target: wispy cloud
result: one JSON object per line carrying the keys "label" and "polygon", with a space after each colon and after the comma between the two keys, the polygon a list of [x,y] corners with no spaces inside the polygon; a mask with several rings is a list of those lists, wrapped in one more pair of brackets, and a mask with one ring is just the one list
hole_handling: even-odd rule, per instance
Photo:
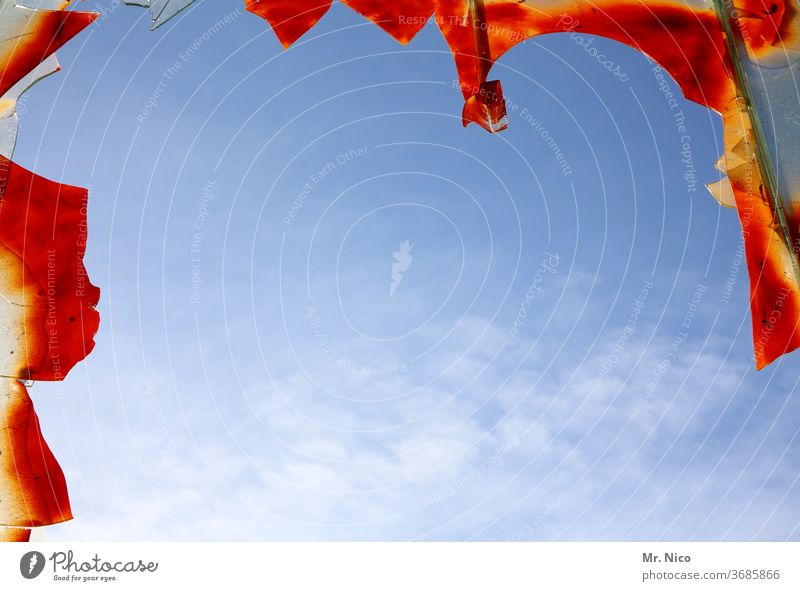
{"label": "wispy cloud", "polygon": [[[141,432],[129,441],[106,442],[113,464],[105,468],[86,456],[77,456],[66,466],[74,478],[108,470],[115,484],[101,504],[96,493],[73,483],[79,519],[52,531],[49,536],[72,539],[119,538],[162,539],[780,539],[795,537],[800,514],[786,499],[796,488],[797,459],[790,447],[798,430],[790,418],[797,409],[788,396],[751,389],[770,378],[764,374],[755,379],[749,360],[727,355],[730,343],[708,319],[694,323],[695,334],[675,351],[674,333],[683,320],[683,306],[675,305],[671,320],[642,310],[633,325],[623,311],[637,309],[638,287],[620,305],[619,321],[609,322],[593,342],[559,350],[569,339],[569,321],[534,338],[509,336],[510,325],[474,316],[462,318],[449,347],[438,349],[409,372],[363,376],[332,364],[323,390],[302,371],[287,371],[227,395],[237,398],[216,408],[186,399],[181,413],[169,417],[177,465],[163,462],[164,438]],[[552,287],[560,296],[556,316],[574,307],[584,294],[580,280],[572,291],[565,277]],[[594,303],[584,312],[587,323],[604,314]],[[689,280],[681,291],[690,302],[694,287]],[[311,350],[319,345],[311,338],[297,346]],[[659,372],[659,388],[647,388]],[[658,370],[666,357],[672,360],[666,370]]]}

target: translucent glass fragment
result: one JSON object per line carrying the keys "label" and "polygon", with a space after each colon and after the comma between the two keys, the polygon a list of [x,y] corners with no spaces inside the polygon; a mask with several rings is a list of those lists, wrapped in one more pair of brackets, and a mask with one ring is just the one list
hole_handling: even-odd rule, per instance
{"label": "translucent glass fragment", "polygon": [[797,122],[800,114],[796,84],[794,80],[798,55],[796,47],[796,7],[782,1],[766,3],[757,0],[743,0],[732,5],[715,0],[715,6],[726,37],[738,95],[723,114],[725,138],[725,169],[729,178],[743,230],[751,293],[751,310],[756,367],[761,368],[785,353],[800,347],[800,272],[797,255],[800,245],[796,204],[800,203],[796,171],[797,143]]}
{"label": "translucent glass fragment", "polygon": [[149,8],[152,22],[152,29],[154,30],[165,23],[194,2],[194,0],[124,0],[125,4]]}
{"label": "translucent glass fragment", "polygon": [[[65,480],[61,469],[41,434],[39,422],[30,399],[24,386],[16,380],[0,379],[0,525],[24,528],[56,524],[72,518]],[[4,534],[25,538],[25,530],[10,530],[4,528]]]}
{"label": "translucent glass fragment", "polygon": [[[628,45],[651,57],[679,84],[684,96],[723,115],[726,151],[716,165],[726,176],[708,187],[720,204],[737,209],[743,229],[751,284],[751,305],[756,366],[761,368],[779,356],[800,346],[800,275],[797,255],[800,251],[800,169],[795,165],[800,147],[800,103],[796,85],[800,42],[798,0],[735,0],[726,4],[735,24],[733,35],[720,14],[720,0],[597,0],[591,3],[573,0],[433,0],[434,17],[454,56],[465,102],[462,113],[463,124],[475,123],[494,133],[508,126],[500,81],[488,79],[492,65],[510,48],[535,35],[563,32],[606,37]],[[432,3],[427,1],[391,3],[368,0],[343,0],[347,5],[381,26],[401,42],[407,42],[428,20]],[[329,6],[314,4],[245,0],[249,10],[267,18],[286,47],[316,23]],[[741,61],[731,43],[741,45]]]}
{"label": "translucent glass fragment", "polygon": [[5,94],[66,42],[95,20],[98,14],[85,12],[53,10],[41,10],[18,5],[12,0],[0,0],[0,97]]}
{"label": "translucent glass fragment", "polygon": [[26,528],[6,527],[0,526],[0,542],[26,542],[30,541],[31,530]]}
{"label": "translucent glass fragment", "polygon": [[[58,62],[55,55],[50,55],[10,89],[4,95],[0,96],[0,155],[11,158],[15,147],[19,124],[17,113],[17,104],[21,95],[37,82],[60,69]],[[62,10],[70,4],[69,0],[17,0],[17,5],[32,9],[57,10]]]}
{"label": "translucent glass fragment", "polygon": [[433,14],[434,8],[434,0],[397,0],[393,2],[386,2],[378,0],[341,0],[344,4],[379,26],[401,43],[406,44],[422,29]]}
{"label": "translucent glass fragment", "polygon": [[89,282],[83,260],[87,239],[86,210],[88,195],[85,189],[59,184],[37,176],[0,155],[0,296],[0,375],[22,379],[47,380],[62,380],[73,366],[88,355],[94,346],[94,337],[100,321],[96,308],[100,291]]}
{"label": "translucent glass fragment", "polygon": [[288,47],[315,25],[330,8],[333,0],[245,0],[246,10],[267,20],[284,48]]}
{"label": "translucent glass fragment", "polygon": [[52,55],[48,57],[31,72],[18,82],[0,98],[0,155],[10,159],[15,147],[19,124],[17,113],[17,104],[21,95],[37,82],[60,69],[56,56]]}

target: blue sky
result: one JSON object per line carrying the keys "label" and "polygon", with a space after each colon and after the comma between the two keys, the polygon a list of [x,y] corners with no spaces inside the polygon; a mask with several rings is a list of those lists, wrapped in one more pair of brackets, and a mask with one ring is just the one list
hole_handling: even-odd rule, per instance
{"label": "blue sky", "polygon": [[[103,292],[96,351],[60,384],[37,383],[31,390],[45,434],[67,474],[76,519],[43,532],[46,539],[161,540],[780,540],[799,539],[797,355],[786,356],[761,373],[754,372],[741,233],[735,211],[721,209],[702,186],[720,177],[712,166],[722,152],[719,116],[682,99],[671,108],[649,59],[609,40],[593,41],[626,77],[613,75],[569,35],[547,36],[516,47],[494,67],[509,99],[509,129],[496,137],[462,124],[454,64],[441,35],[429,25],[406,48],[342,5],[285,53],[264,21],[243,11],[239,0],[202,1],[154,33],[144,10],[105,2],[107,15],[58,54],[64,71],[40,83],[24,100],[16,161],[46,177],[90,188],[88,270]],[[688,136],[696,185],[684,178],[682,135]],[[393,279],[394,254],[406,240],[413,245],[400,273]],[[685,117],[686,132],[678,131],[676,113]]]}

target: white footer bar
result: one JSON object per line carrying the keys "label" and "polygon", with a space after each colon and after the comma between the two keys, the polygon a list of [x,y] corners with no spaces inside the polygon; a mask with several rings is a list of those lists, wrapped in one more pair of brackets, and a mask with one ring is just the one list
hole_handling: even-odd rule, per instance
{"label": "white footer bar", "polygon": [[778,591],[800,589],[800,543],[314,543],[50,543],[0,544],[0,589],[98,589],[131,590],[186,589],[244,589],[382,591],[440,591],[559,590],[698,589]]}

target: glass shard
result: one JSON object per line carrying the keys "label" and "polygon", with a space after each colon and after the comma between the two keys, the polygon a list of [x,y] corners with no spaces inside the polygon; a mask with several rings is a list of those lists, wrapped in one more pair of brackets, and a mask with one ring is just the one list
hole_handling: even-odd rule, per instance
{"label": "glass shard", "polygon": [[72,0],[16,0],[16,5],[28,8],[50,10],[62,10],[68,6],[69,6]]}
{"label": "glass shard", "polygon": [[22,382],[8,378],[62,380],[73,365],[90,353],[99,319],[95,308],[100,292],[89,283],[83,263],[86,240],[86,191],[43,179],[11,162],[18,128],[17,105],[20,96],[39,80],[60,69],[53,52],[97,18],[94,13],[64,12],[69,0],[0,0],[0,377],[0,511],[0,541],[29,541],[30,527],[48,525],[72,518],[64,475],[43,438],[32,403]]}
{"label": "glass shard", "polygon": [[724,114],[726,164],[743,230],[751,293],[751,310],[756,367],[761,368],[785,353],[800,347],[800,270],[798,256],[800,248],[800,175],[797,171],[799,105],[795,80],[798,67],[797,35],[791,29],[796,26],[797,5],[782,2],[766,4],[753,0],[731,8],[720,1],[715,4],[725,31],[737,85],[737,98]]}
{"label": "glass shard", "polygon": [[[513,46],[533,36],[561,32],[597,35],[618,41],[645,53],[667,70],[680,86],[686,98],[721,112],[733,96],[733,87],[727,72],[725,43],[713,7],[699,2],[641,2],[637,0],[602,0],[592,3],[590,11],[582,2],[560,1],[537,4],[530,1],[516,2],[484,0],[485,20],[478,22],[470,18],[470,5],[474,0],[437,0],[436,20],[454,54],[464,95],[467,100],[479,92],[485,77],[483,61],[488,60],[490,66]],[[489,45],[488,53],[479,62],[474,39],[476,25],[485,31]]]}
{"label": "glass shard", "polygon": [[[725,4],[726,0],[598,0],[589,4],[572,0],[402,0],[392,3],[369,0],[342,0],[346,5],[382,27],[399,41],[406,44],[426,23],[432,13],[454,56],[464,99],[463,124],[475,123],[493,133],[506,128],[507,120],[500,81],[487,79],[493,64],[510,48],[535,35],[564,32],[602,36],[625,44],[651,57],[677,82],[686,98],[723,114],[726,151],[716,167],[727,176],[708,186],[712,194],[723,206],[736,206],[743,227],[751,285],[751,301],[757,367],[762,367],[783,353],[800,346],[800,177],[796,164],[800,118],[795,81],[800,46],[798,0],[734,0]],[[247,10],[268,20],[284,47],[289,46],[318,22],[331,6],[331,0],[244,0]],[[125,0],[129,3],[150,7],[158,21],[190,3],[149,0]],[[735,16],[733,29],[719,11],[722,5]]]}
{"label": "glass shard", "polygon": [[[531,0],[434,0],[435,20],[453,52],[465,102],[462,114],[463,124],[475,123],[494,134],[508,126],[500,82],[487,79],[492,66],[508,49],[533,36],[559,32],[602,36],[628,45],[651,57],[677,82],[686,98],[723,114],[726,152],[716,166],[727,176],[708,186],[712,194],[723,206],[736,207],[743,227],[751,286],[751,303],[756,364],[759,369],[782,354],[800,346],[800,191],[800,172],[795,163],[799,152],[800,112],[796,86],[800,42],[798,0],[735,0],[732,4],[736,19],[737,43],[743,44],[744,75],[738,76],[739,61],[729,45],[732,37],[718,14],[719,5],[710,0],[599,0],[588,5],[574,0],[555,0],[544,3]],[[380,25],[402,42],[406,42],[427,22],[430,6],[427,1],[393,4],[363,0],[343,0],[347,5]],[[248,9],[267,18],[286,47],[314,24],[328,7],[309,13],[310,6],[254,0],[247,0]],[[761,142],[772,161],[765,167],[757,154]],[[748,80],[756,80],[751,91],[745,87]]]}
{"label": "glass shard", "polygon": [[379,0],[341,0],[344,4],[379,26],[401,43],[406,44],[422,29],[433,14],[434,8],[434,0],[397,0],[393,2],[386,2]]}
{"label": "glass shard", "polygon": [[328,10],[332,4],[332,0],[245,0],[246,10],[267,20],[284,48],[288,47],[298,39],[317,23]]}
{"label": "glass shard", "polygon": [[0,96],[4,95],[15,85],[66,42],[95,20],[97,14],[84,12],[35,9],[17,5],[13,0],[0,0]]}
{"label": "glass shard", "polygon": [[19,124],[17,113],[17,104],[21,95],[37,82],[60,69],[56,56],[52,55],[47,58],[32,71],[18,82],[0,98],[0,155],[10,159],[15,147]]}
{"label": "glass shard", "polygon": [[99,298],[99,290],[89,282],[83,262],[87,236],[86,219],[87,190],[59,184],[37,176],[0,155],[0,296],[0,375],[22,379],[45,380],[62,380],[70,369],[92,351],[100,317],[95,308]]}
{"label": "glass shard", "polygon": [[[21,95],[37,82],[60,69],[56,56],[51,54],[3,95],[0,98],[0,155],[11,158],[15,147],[19,124],[17,113],[17,104]],[[17,5],[32,9],[61,10],[69,6],[70,0],[17,0]]]}
{"label": "glass shard", "polygon": [[0,542],[26,542],[30,541],[31,530],[26,528],[4,527],[0,526]]}
{"label": "glass shard", "polygon": [[[41,434],[39,422],[30,399],[24,386],[16,380],[0,379],[0,501],[0,525],[23,528],[55,524],[72,518],[64,475]],[[4,535],[25,536],[24,530],[11,531],[5,530]]]}
{"label": "glass shard", "polygon": [[154,30],[165,23],[194,2],[194,0],[124,0],[125,4],[137,6],[150,9],[150,15],[152,22],[152,29]]}

